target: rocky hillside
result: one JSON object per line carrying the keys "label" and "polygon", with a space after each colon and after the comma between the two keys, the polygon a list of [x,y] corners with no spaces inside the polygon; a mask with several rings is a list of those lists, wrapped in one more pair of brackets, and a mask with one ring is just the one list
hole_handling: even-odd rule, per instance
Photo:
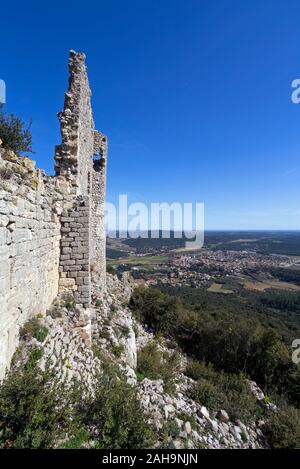
{"label": "rocky hillside", "polygon": [[[193,398],[191,390],[195,382],[186,373],[187,359],[177,346],[160,337],[156,337],[133,318],[128,304],[133,289],[132,280],[124,274],[121,281],[116,276],[108,275],[108,292],[102,301],[97,298],[98,288],[94,285],[93,306],[88,310],[76,308],[72,297],[63,296],[57,299],[45,316],[39,316],[26,323],[21,332],[21,344],[15,356],[12,370],[2,387],[0,398],[0,417],[5,422],[0,441],[3,447],[22,447],[24,439],[17,437],[9,419],[12,405],[7,394],[18,387],[19,394],[26,376],[23,370],[33,373],[38,385],[47,377],[45,386],[57,393],[63,388],[63,395],[58,396],[62,402],[67,399],[70,414],[63,417],[51,442],[39,437],[38,443],[34,440],[38,425],[32,430],[32,420],[37,416],[29,414],[22,415],[23,425],[29,425],[34,437],[26,439],[26,446],[39,447],[106,447],[110,438],[114,440],[115,447],[198,448],[269,448],[264,432],[265,417],[270,412],[276,412],[276,407],[265,401],[263,392],[252,382],[248,382],[249,391],[260,404],[262,416],[253,415],[253,419],[244,422],[237,418],[232,419],[224,409],[209,409]],[[133,401],[140,407],[141,431],[145,437],[142,441],[128,436],[114,435],[112,429],[116,423],[116,400],[120,399],[119,405],[123,406],[122,395],[130,388],[134,394]],[[94,422],[95,416],[86,411],[87,407],[101,413],[103,421],[100,429]],[[96,405],[101,382],[101,400],[105,394],[107,398],[100,410]],[[78,411],[80,423],[78,428],[72,429],[67,422],[77,420]],[[109,418],[104,410],[109,408],[110,430],[104,430]],[[130,428],[130,421],[118,422],[118,432],[122,424]],[[43,391],[38,391],[36,397],[43,400]],[[20,433],[28,432],[28,428],[19,428]],[[13,411],[22,403],[14,402]],[[71,399],[76,387],[77,398]],[[125,412],[123,419],[131,419]],[[20,378],[16,385],[18,373]]]}

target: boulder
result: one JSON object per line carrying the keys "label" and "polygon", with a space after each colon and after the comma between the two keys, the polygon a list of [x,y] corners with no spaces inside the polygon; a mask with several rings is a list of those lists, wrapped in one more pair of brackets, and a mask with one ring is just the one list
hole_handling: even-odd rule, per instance
{"label": "boulder", "polygon": [[186,423],[185,421],[184,428],[187,434],[191,434],[192,430],[192,429],[191,425],[189,421],[187,421]]}
{"label": "boulder", "polygon": [[174,419],[174,420],[180,430],[182,428],[183,422],[181,419],[177,418]]}
{"label": "boulder", "polygon": [[175,409],[173,405],[169,404],[169,405],[164,406],[165,419],[167,420],[170,414],[173,414],[175,411]]}
{"label": "boulder", "polygon": [[198,415],[199,413],[200,417],[205,417],[203,418],[209,419],[209,412],[205,406],[202,406],[198,412]]}
{"label": "boulder", "polygon": [[210,428],[216,433],[218,433],[219,429],[219,428],[218,424],[216,420],[213,420],[209,418],[207,420],[207,424],[209,428]]}
{"label": "boulder", "polygon": [[230,420],[228,415],[226,411],[224,410],[220,410],[217,414],[217,418],[222,422],[226,423]]}

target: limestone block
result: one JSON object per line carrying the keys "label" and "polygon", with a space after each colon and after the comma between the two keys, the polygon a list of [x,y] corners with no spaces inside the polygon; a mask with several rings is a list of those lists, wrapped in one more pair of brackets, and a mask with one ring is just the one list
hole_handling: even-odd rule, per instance
{"label": "limestone block", "polygon": [[17,243],[23,242],[28,240],[32,239],[32,234],[30,230],[28,229],[18,229],[18,228],[13,232],[12,237],[12,242]]}
{"label": "limestone block", "polygon": [[9,217],[6,215],[0,215],[0,227],[6,227],[8,225],[9,221]]}
{"label": "limestone block", "polygon": [[75,279],[71,278],[60,278],[59,281],[59,286],[67,287],[71,287],[75,286]]}

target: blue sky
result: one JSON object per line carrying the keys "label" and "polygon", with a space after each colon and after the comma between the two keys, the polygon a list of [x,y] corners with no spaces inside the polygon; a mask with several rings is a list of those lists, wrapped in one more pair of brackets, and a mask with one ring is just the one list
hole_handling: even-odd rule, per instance
{"label": "blue sky", "polygon": [[115,202],[119,193],[129,195],[130,201],[149,202],[168,201],[190,202],[205,201],[206,229],[300,229],[300,106],[291,102],[291,81],[300,77],[300,2],[291,0],[114,0],[58,1],[44,2],[30,0],[1,3],[0,79],[7,81],[7,110],[28,120],[32,116],[35,157],[39,167],[45,168],[50,175],[53,171],[54,145],[60,142],[59,127],[56,115],[63,107],[63,94],[67,85],[67,52],[72,48],[86,53],[90,81],[93,92],[93,108],[97,128],[109,136],[108,199]]}

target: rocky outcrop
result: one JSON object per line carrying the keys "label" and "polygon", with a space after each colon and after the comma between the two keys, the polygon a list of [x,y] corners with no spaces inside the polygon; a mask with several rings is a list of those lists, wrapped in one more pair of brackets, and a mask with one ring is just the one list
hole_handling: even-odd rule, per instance
{"label": "rocky outcrop", "polygon": [[91,105],[91,96],[84,54],[70,51],[69,66],[69,86],[65,95],[64,110],[59,114],[62,141],[55,150],[56,172],[55,177],[47,177],[43,170],[35,169],[35,162],[28,158],[19,156],[2,148],[0,143],[0,259],[1,263],[0,280],[0,381],[3,377],[18,344],[18,329],[29,319],[39,313],[44,313],[58,293],[68,292],[74,296],[76,304],[87,309],[91,306],[92,271],[103,297],[106,286],[106,241],[104,221],[106,183],[107,137],[95,129]]}
{"label": "rocky outcrop", "polygon": [[123,360],[130,368],[135,369],[137,361],[137,352],[135,332],[133,327],[134,325],[131,313],[127,306],[132,290],[125,277],[121,283],[116,276],[107,275],[107,292],[100,301],[97,293],[101,296],[101,287],[94,286],[93,290],[95,305],[99,301],[99,306],[96,309],[93,318],[93,341],[94,345],[112,354],[111,350],[115,350],[115,353],[119,354],[119,358]]}
{"label": "rocky outcrop", "polygon": [[[76,290],[77,302],[87,307],[90,305],[91,269],[97,277],[99,286],[105,291],[106,275],[106,240],[104,216],[105,212],[106,180],[107,150],[107,137],[95,129],[91,104],[91,94],[85,61],[85,55],[71,50],[69,61],[69,80],[68,89],[65,94],[64,107],[63,111],[58,114],[60,122],[62,143],[55,148],[55,167],[57,180],[62,191],[73,195],[73,206],[65,207],[66,211],[71,210],[73,215],[66,214],[64,224],[62,228],[62,250],[67,251],[65,255],[71,254],[71,258],[61,259],[60,267],[62,267],[60,274],[62,289]],[[84,217],[80,212],[83,202],[85,209]],[[84,226],[78,226],[81,222],[78,217],[83,218]],[[85,271],[86,275],[76,273],[79,271]],[[85,277],[83,284],[81,277]]]}
{"label": "rocky outcrop", "polygon": [[[172,433],[168,438],[168,443],[177,449],[182,448],[190,448],[190,449],[202,447],[213,449],[221,449],[230,448],[234,449],[243,448],[262,448],[267,446],[261,429],[257,427],[256,423],[246,426],[241,421],[231,422],[225,411],[221,410],[217,413],[212,413],[205,407],[200,405],[188,397],[183,388],[180,392],[180,386],[174,397],[163,392],[163,382],[160,380],[156,381],[152,381],[145,378],[139,386],[142,404],[145,410],[151,417],[153,423],[159,435],[166,425],[172,428]],[[160,446],[160,440],[156,445]]]}
{"label": "rocky outcrop", "polygon": [[[264,448],[268,447],[263,432],[264,421],[255,421],[246,425],[239,420],[231,421],[227,413],[222,409],[215,413],[189,397],[189,390],[194,382],[184,374],[186,359],[184,355],[180,354],[180,363],[174,392],[170,395],[166,392],[163,380],[137,379],[136,371],[137,355],[143,347],[153,341],[153,335],[147,331],[133,319],[127,305],[132,289],[129,279],[125,275],[121,281],[115,276],[108,275],[108,292],[100,301],[97,297],[97,285],[93,287],[93,304],[89,310],[78,308],[69,299],[58,298],[44,319],[39,319],[50,331],[42,344],[34,338],[24,343],[27,349],[42,348],[43,354],[39,361],[39,366],[43,370],[47,363],[54,370],[58,378],[68,386],[75,380],[83,386],[83,393],[92,393],[103,366],[108,360],[116,365],[131,385],[137,387],[142,407],[149,419],[149,424],[155,429],[157,437],[155,448],[208,448],[213,449]],[[253,381],[249,385],[258,399],[262,399],[262,393]],[[161,353],[171,353],[166,343],[162,340],[159,345]],[[92,347],[86,330],[92,325]]]}

